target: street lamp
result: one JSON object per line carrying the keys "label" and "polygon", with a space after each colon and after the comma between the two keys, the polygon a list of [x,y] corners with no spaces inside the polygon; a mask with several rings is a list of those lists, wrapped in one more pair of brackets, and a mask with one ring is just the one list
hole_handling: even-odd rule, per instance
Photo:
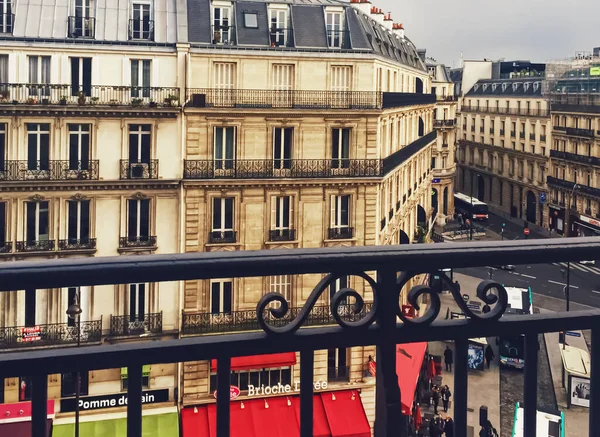
{"label": "street lamp", "polygon": [[564,292],[566,300],[566,311],[568,312],[570,309],[570,262],[567,262],[567,269],[561,269],[560,271],[564,280],[565,272],[566,274],[566,284],[564,288]]}
{"label": "street lamp", "polygon": [[[77,325],[77,347],[81,346],[80,345],[81,333],[81,317],[82,310],[79,304],[79,292],[76,292],[74,298],[73,302],[68,308],[66,312],[69,318],[76,321]],[[75,422],[75,437],[79,437],[79,411],[80,389],[80,373],[81,372],[77,371],[76,376],[76,399]]]}
{"label": "street lamp", "polygon": [[[571,191],[569,202],[568,215],[570,220],[571,212],[571,210],[573,207],[574,191],[579,188],[582,188],[575,182]],[[571,231],[572,225],[569,219],[569,224],[567,230],[567,237],[571,236]],[[577,210],[576,205],[575,206],[575,210]]]}
{"label": "street lamp", "polygon": [[472,215],[473,209],[473,201],[474,181],[474,177],[475,173],[471,172],[471,194],[470,198],[471,206],[471,211],[469,215],[470,233],[470,241],[472,241],[473,237],[473,213]]}

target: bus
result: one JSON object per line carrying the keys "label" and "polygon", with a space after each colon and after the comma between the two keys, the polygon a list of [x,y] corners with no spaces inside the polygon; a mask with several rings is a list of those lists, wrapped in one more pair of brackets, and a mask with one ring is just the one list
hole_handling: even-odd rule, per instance
{"label": "bus", "polygon": [[[498,342],[499,346],[500,366],[510,367],[518,369],[523,369],[525,364],[524,335],[520,335],[515,337],[499,337]],[[508,297],[507,314],[533,314],[532,293],[531,288],[505,287]]]}
{"label": "bus", "polygon": [[461,193],[454,193],[455,209],[456,211],[466,215],[466,216],[475,220],[485,220],[489,218],[488,212],[488,208],[487,204],[481,201],[474,197],[469,196]]}
{"label": "bus", "polygon": [[[552,412],[544,411],[538,409],[536,417],[536,437],[565,437],[564,413],[557,411]],[[512,437],[524,437],[524,411],[518,401],[516,405]]]}

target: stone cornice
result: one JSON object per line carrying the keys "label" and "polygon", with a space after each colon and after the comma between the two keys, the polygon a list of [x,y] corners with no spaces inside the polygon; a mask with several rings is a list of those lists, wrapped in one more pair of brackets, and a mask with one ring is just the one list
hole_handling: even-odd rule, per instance
{"label": "stone cornice", "polygon": [[459,140],[459,146],[469,146],[482,148],[488,150],[494,151],[512,156],[523,159],[528,159],[546,163],[549,161],[550,157],[541,155],[534,154],[527,152],[505,148],[498,146],[481,143],[465,140]]}
{"label": "stone cornice", "polygon": [[124,180],[114,180],[112,181],[94,181],[73,183],[72,181],[58,181],[54,182],[44,181],[33,182],[23,181],[7,183],[0,183],[0,192],[48,192],[59,191],[63,192],[67,191],[102,191],[125,190],[142,190],[153,189],[174,190],[179,188],[180,184],[180,180],[146,180],[142,181]]}

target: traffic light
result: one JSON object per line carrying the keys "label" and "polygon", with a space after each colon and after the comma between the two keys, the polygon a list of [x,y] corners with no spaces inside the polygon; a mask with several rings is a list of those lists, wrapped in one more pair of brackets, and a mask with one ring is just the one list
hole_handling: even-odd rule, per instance
{"label": "traffic light", "polygon": [[502,224],[502,228],[505,228],[506,224],[506,223],[503,222]]}

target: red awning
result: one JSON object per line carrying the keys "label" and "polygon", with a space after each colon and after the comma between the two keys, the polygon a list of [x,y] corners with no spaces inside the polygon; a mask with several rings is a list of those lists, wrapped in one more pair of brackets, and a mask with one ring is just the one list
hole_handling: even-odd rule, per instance
{"label": "red awning", "polygon": [[412,343],[400,344],[396,346],[396,372],[398,376],[398,381],[401,395],[402,407],[402,414],[411,416],[413,402],[421,367],[423,362],[425,352],[427,348],[427,342],[421,343]]}
{"label": "red awning", "polygon": [[189,408],[184,408],[181,413],[182,437],[210,437],[208,418],[208,410],[204,405],[203,407]]}
{"label": "red awning", "polygon": [[[239,357],[235,357],[231,359],[231,370],[263,369],[264,368],[275,368],[294,365],[296,364],[296,354],[293,352],[288,352],[286,353],[282,353],[263,355],[259,355]],[[212,371],[217,371],[217,360],[213,359],[211,362],[211,367]]]}
{"label": "red awning", "polygon": [[[21,437],[32,437],[32,426],[31,421],[26,421],[24,422],[14,422],[4,423],[0,424],[0,436]],[[50,437],[51,433],[52,425],[52,419],[47,419],[46,432],[46,436]]]}
{"label": "red awning", "polygon": [[254,421],[254,430],[256,436],[265,437],[299,437],[299,428],[297,423],[295,410],[291,398],[285,397],[276,397],[272,398],[258,399],[251,401],[252,414]]}
{"label": "red awning", "polygon": [[[322,399],[320,395],[314,395],[313,400],[313,437],[331,437],[331,433]],[[300,398],[296,396],[291,400],[295,408],[297,425],[299,430],[300,424]]]}
{"label": "red awning", "polygon": [[354,390],[346,391],[322,393],[321,396],[331,432],[332,437],[371,437],[371,429],[365,413],[359,393]]}
{"label": "red awning", "polygon": [[[230,407],[230,437],[256,437],[251,406],[252,401],[240,401],[238,402],[231,402]],[[216,437],[216,404],[210,404],[208,407],[208,420],[210,437]]]}

